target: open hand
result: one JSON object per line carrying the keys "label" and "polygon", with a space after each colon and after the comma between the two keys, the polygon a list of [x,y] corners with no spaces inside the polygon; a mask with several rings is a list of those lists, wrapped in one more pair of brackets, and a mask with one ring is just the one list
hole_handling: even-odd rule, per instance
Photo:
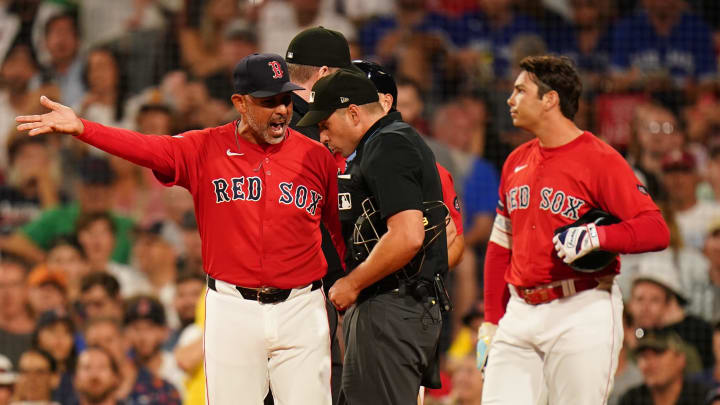
{"label": "open hand", "polygon": [[17,131],[29,131],[29,135],[33,136],[53,132],[65,133],[75,135],[83,134],[84,126],[82,122],[71,108],[51,100],[45,96],[41,96],[40,103],[45,107],[51,110],[48,114],[20,116],[16,117],[16,122],[23,123],[17,126]]}

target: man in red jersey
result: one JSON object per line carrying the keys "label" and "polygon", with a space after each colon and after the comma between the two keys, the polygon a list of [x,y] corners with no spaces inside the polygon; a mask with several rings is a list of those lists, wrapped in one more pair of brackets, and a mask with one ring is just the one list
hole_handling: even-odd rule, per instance
{"label": "man in red jersey", "polygon": [[261,404],[271,382],[273,394],[279,403],[306,403],[330,405],[330,338],[321,281],[327,267],[321,248],[320,221],[325,224],[342,258],[344,250],[338,217],[336,166],[332,156],[324,146],[288,128],[292,113],[291,91],[302,88],[289,81],[285,61],[275,54],[254,54],[240,60],[234,71],[235,92],[231,99],[242,119],[219,127],[189,132],[174,136],[148,136],[79,119],[71,109],[42,97],[41,103],[53,111],[43,115],[17,117],[19,131],[29,130],[31,135],[52,132],[68,133],[89,144],[154,170],[156,177],[166,185],[179,185],[188,189],[193,196],[202,244],[203,267],[208,275],[204,345],[207,401],[212,404]]}
{"label": "man in red jersey", "polygon": [[[618,259],[599,271],[589,273],[573,270],[569,264],[597,249],[621,253],[635,253],[665,249],[669,242],[669,231],[658,209],[621,155],[591,133],[578,129],[572,121],[577,110],[581,87],[577,72],[568,58],[549,56],[525,57],[508,103],[514,125],[533,134],[535,139],[520,146],[507,158],[502,172],[497,213],[485,260],[485,289],[486,321],[479,329],[478,364],[483,367],[487,355],[482,404],[535,404],[544,392],[552,404],[604,404],[611,389],[622,339],[622,298],[614,279],[620,268]],[[592,208],[599,208],[621,219],[620,223],[605,226],[585,225],[570,228],[554,237],[554,230],[575,221]]]}

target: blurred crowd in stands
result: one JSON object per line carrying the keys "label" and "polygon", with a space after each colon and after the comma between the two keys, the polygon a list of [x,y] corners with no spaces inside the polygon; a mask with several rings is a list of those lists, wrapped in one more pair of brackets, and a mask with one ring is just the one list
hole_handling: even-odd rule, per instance
{"label": "blurred crowd in stands", "polygon": [[450,275],[454,305],[443,338],[443,389],[429,392],[425,404],[479,404],[483,378],[474,363],[475,332],[482,319],[483,252],[494,218],[499,176],[506,155],[530,136],[512,127],[506,103],[522,57],[550,53],[571,56],[583,76],[584,93],[576,122],[621,151],[660,207],[672,232],[671,247],[662,252],[624,257],[619,281],[626,301],[625,343],[610,404],[633,404],[644,399],[691,398],[687,403],[719,405],[720,363],[720,271],[720,3],[713,0],[0,0],[0,403],[105,404],[205,404],[202,371],[202,329],[205,280],[201,260],[201,244],[191,196],[185,189],[161,187],[151,172],[56,133],[32,138],[15,130],[14,116],[44,112],[38,101],[41,93],[72,107],[83,118],[148,134],[172,134],[222,124],[238,118],[231,104],[233,67],[240,58],[257,51],[284,54],[292,37],[302,29],[320,25],[345,33],[354,59],[372,60],[392,71],[398,85],[398,111],[424,135],[439,161],[452,173],[463,208],[467,253]]}

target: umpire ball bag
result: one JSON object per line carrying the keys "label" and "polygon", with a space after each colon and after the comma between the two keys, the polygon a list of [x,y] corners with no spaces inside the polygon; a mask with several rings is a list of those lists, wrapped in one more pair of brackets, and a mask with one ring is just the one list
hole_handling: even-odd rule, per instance
{"label": "umpire ball bag", "polygon": [[[595,250],[582,257],[578,258],[568,265],[575,270],[581,272],[590,273],[599,271],[605,268],[617,259],[618,254],[602,250]],[[614,224],[621,222],[619,219],[610,214],[599,209],[593,208],[587,212],[575,222],[556,229],[553,234],[558,234],[572,227],[593,223],[597,226],[602,226]]]}

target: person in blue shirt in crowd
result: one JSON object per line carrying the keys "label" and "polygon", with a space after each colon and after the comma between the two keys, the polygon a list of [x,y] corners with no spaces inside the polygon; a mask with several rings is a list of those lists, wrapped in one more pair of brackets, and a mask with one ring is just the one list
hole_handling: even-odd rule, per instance
{"label": "person in blue shirt in crowd", "polygon": [[680,86],[695,82],[702,83],[713,78],[717,70],[714,54],[711,31],[703,20],[689,9],[683,0],[643,0],[641,9],[619,21],[613,29],[611,65],[616,90],[623,90],[641,85],[662,83]]}
{"label": "person in blue shirt in crowd", "polygon": [[492,64],[495,78],[506,79],[510,77],[511,44],[518,35],[527,34],[541,36],[541,31],[536,22],[531,17],[514,11],[512,7],[512,0],[480,1],[480,10],[466,13],[460,19],[458,29],[452,31],[454,41],[458,46],[465,47],[493,58]]}
{"label": "person in blue shirt in crowd", "polygon": [[364,54],[368,56],[374,56],[382,60],[392,54],[395,48],[419,33],[423,33],[436,38],[441,41],[448,42],[453,39],[453,32],[456,28],[457,23],[451,19],[439,14],[427,11],[426,0],[396,0],[395,13],[373,19],[363,26],[359,33],[359,41]]}

